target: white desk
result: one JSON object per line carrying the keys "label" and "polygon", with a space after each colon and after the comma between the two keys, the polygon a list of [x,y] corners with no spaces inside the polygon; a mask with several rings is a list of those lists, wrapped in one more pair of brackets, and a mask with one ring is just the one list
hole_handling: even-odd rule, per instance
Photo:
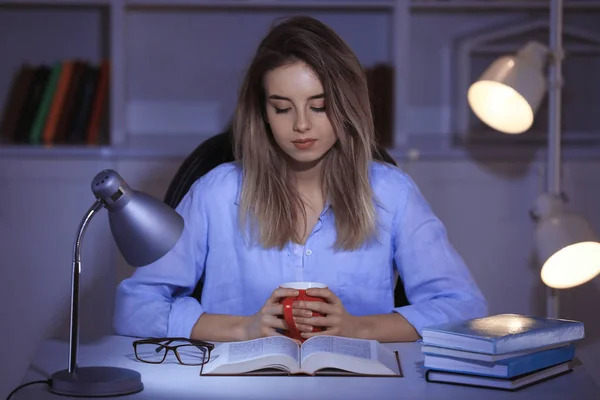
{"label": "white desk", "polygon": [[[81,345],[79,355],[79,365],[118,366],[140,371],[145,388],[142,392],[129,396],[121,397],[117,399],[154,400],[177,399],[309,399],[313,400],[324,399],[445,399],[490,399],[570,399],[585,400],[600,399],[600,389],[587,373],[583,365],[576,359],[573,372],[514,392],[510,392],[425,382],[421,368],[423,360],[419,343],[387,344],[391,349],[399,351],[404,378],[332,377],[213,377],[199,376],[199,367],[183,366],[169,360],[159,365],[141,363],[134,358],[132,343],[133,339],[128,337],[110,336],[91,344]],[[68,361],[68,343],[49,339],[41,347],[22,382],[45,379],[58,370],[66,368]],[[40,384],[20,389],[14,399],[38,400],[67,398],[49,393],[46,386]]]}

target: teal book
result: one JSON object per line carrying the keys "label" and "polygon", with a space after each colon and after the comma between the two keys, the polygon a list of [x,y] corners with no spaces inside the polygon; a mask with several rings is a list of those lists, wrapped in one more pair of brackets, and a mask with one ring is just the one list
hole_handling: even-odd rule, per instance
{"label": "teal book", "polygon": [[499,314],[491,316],[427,327],[422,330],[422,345],[443,347],[483,354],[502,354],[525,350],[531,350],[558,344],[574,342],[584,338],[584,324],[578,321],[514,314]]}
{"label": "teal book", "polygon": [[531,352],[531,353],[508,359],[501,360],[493,363],[459,359],[448,357],[426,354],[424,357],[424,367],[428,369],[432,369],[451,372],[509,379],[570,361],[574,358],[575,352],[575,345],[573,343],[553,349]]}

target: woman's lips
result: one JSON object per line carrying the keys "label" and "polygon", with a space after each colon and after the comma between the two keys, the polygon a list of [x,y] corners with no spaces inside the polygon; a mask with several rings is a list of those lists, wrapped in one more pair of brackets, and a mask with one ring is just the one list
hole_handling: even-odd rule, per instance
{"label": "woman's lips", "polygon": [[316,140],[317,139],[299,139],[301,140],[296,140],[292,142],[296,148],[300,149],[301,150],[305,150],[310,148],[315,144]]}

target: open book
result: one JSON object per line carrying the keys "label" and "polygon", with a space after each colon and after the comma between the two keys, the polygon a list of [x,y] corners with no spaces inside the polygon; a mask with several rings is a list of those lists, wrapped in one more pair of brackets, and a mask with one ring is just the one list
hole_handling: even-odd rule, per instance
{"label": "open book", "polygon": [[215,348],[211,354],[209,362],[203,366],[200,375],[354,375],[402,377],[398,355],[375,340],[364,340],[322,335],[310,338],[300,346],[293,340],[284,336],[274,336],[247,341],[222,343]]}

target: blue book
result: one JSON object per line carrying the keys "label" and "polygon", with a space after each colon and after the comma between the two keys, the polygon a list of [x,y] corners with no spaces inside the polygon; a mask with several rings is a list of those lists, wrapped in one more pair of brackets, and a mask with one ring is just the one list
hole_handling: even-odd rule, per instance
{"label": "blue book", "polygon": [[491,354],[502,354],[525,350],[531,350],[552,345],[574,342],[584,338],[584,324],[578,321],[514,314],[499,314],[490,316],[452,323],[448,323],[422,328],[422,341],[423,345],[443,347],[478,353]]}
{"label": "blue book", "polygon": [[445,383],[449,384],[470,386],[488,388],[511,391],[515,391],[537,383],[572,371],[568,362],[509,379],[497,378],[443,371],[439,371],[430,369],[426,371],[425,378],[427,382]]}
{"label": "blue book", "polygon": [[[501,360],[513,358],[531,353],[532,350],[523,350],[509,353],[499,354],[488,354],[471,352],[467,351],[434,346],[422,345],[421,348],[423,355],[428,355],[441,356],[466,360],[480,361],[490,363],[494,363]],[[562,343],[561,344],[546,346],[534,350],[532,351],[541,351],[564,346],[566,344]]]}
{"label": "blue book", "polygon": [[432,355],[427,354],[424,358],[424,367],[428,369],[432,369],[457,373],[476,375],[509,379],[570,361],[574,358],[575,352],[575,345],[572,343],[564,346],[552,349],[535,352],[508,359],[501,360],[494,363],[460,359],[448,357]]}

